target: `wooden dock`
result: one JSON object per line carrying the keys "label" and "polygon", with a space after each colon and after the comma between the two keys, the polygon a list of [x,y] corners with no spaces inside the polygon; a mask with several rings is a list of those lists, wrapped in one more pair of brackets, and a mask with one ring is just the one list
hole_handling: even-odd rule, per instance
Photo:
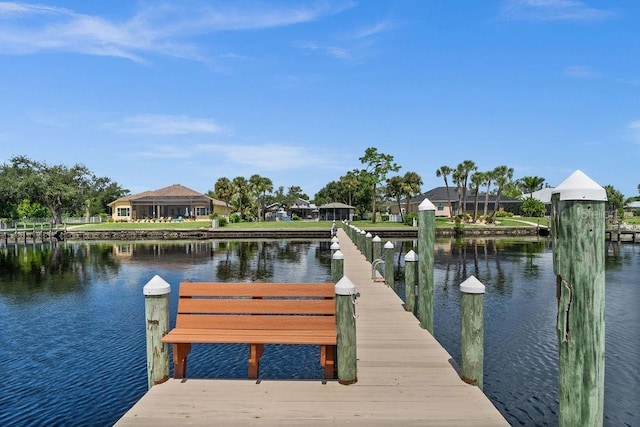
{"label": "wooden dock", "polygon": [[344,255],[344,273],[355,285],[360,297],[357,301],[357,384],[341,385],[336,381],[307,380],[303,381],[190,379],[174,380],[155,386],[116,423],[116,427],[186,425],[198,426],[221,425],[227,426],[250,425],[277,426],[289,425],[322,426],[345,424],[373,426],[401,425],[406,426],[509,426],[507,422],[480,389],[462,382],[452,364],[451,357],[427,331],[422,329],[414,315],[403,310],[401,299],[382,282],[372,280],[371,265],[349,239],[343,230],[338,230],[341,250]]}

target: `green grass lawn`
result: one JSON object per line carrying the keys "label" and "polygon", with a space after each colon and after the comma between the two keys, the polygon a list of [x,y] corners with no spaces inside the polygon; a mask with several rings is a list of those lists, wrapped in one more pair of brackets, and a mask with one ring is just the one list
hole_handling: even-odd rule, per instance
{"label": "green grass lawn", "polygon": [[[68,230],[152,230],[156,229],[177,230],[187,230],[207,228],[211,228],[211,221],[185,221],[179,222],[139,223],[107,222],[96,224],[89,224],[68,226]],[[223,229],[298,229],[311,228],[315,229],[322,228],[330,229],[333,221],[285,221],[273,222],[254,222],[232,223],[227,224]],[[525,222],[531,222],[535,224],[539,220],[541,225],[547,225],[547,218],[533,218],[520,217],[512,219],[506,218],[498,218],[499,223],[498,226],[531,226]],[[357,227],[362,229],[383,228],[403,228],[407,226],[402,223],[386,222],[355,221],[351,223]],[[436,218],[436,227],[452,227],[455,225],[447,218]],[[338,227],[342,224],[338,222]]]}

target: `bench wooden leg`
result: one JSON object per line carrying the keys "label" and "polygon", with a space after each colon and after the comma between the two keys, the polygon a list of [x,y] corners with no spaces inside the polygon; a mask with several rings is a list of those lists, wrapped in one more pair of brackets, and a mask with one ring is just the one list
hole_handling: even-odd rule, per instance
{"label": "bench wooden leg", "polygon": [[181,379],[186,377],[187,357],[191,349],[191,343],[174,343],[173,346],[174,370],[174,378]]}
{"label": "bench wooden leg", "polygon": [[248,379],[257,379],[259,375],[259,362],[264,350],[264,344],[250,344],[250,351],[248,365],[249,363],[248,370]]}
{"label": "bench wooden leg", "polygon": [[320,364],[323,366],[325,379],[333,379],[334,377],[335,354],[336,346],[320,345]]}

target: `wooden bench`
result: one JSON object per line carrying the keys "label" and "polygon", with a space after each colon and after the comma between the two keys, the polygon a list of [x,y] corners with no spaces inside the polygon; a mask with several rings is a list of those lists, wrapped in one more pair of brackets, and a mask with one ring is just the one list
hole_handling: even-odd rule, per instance
{"label": "wooden bench", "polygon": [[335,287],[333,283],[229,283],[181,282],[180,286],[178,308],[175,327],[160,340],[173,346],[174,378],[186,378],[187,358],[193,343],[238,343],[249,344],[248,377],[257,380],[259,373],[259,362],[266,344],[299,344],[320,346],[320,361],[326,379],[333,378],[337,337],[335,317]]}

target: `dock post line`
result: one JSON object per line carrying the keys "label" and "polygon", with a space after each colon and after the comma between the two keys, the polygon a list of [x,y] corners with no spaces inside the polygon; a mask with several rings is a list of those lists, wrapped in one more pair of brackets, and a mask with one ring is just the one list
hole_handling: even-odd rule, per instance
{"label": "dock post line", "polygon": [[374,262],[373,261],[381,258],[382,256],[382,239],[377,235],[375,235],[372,239],[372,263]]}
{"label": "dock post line", "polygon": [[357,295],[355,286],[347,276],[343,276],[335,285],[336,303],[337,349],[337,361],[338,383],[345,385],[349,385],[357,382],[357,363],[356,340],[356,313],[355,308]]}
{"label": "dock post line", "polygon": [[336,241],[331,244],[330,248],[332,255],[337,251],[340,249],[340,245],[338,241]]}
{"label": "dock post line", "polygon": [[604,291],[605,287],[605,206],[607,199],[606,190],[578,169],[552,191],[552,220],[553,263],[556,276],[558,307],[556,332],[558,339],[559,402],[558,423],[559,427],[574,426],[602,426],[604,418],[605,331]]}
{"label": "dock post line", "polygon": [[169,379],[169,351],[168,344],[161,342],[161,338],[169,331],[169,316],[170,318],[169,306],[170,284],[156,274],[143,288],[143,292],[145,301],[146,345],[148,386],[149,390],[154,385],[163,383]]}
{"label": "dock post line", "polygon": [[467,383],[478,386],[482,391],[483,388],[483,366],[484,344],[483,305],[484,300],[485,286],[473,275],[468,278],[460,285],[461,297],[461,378]]}
{"label": "dock post line", "polygon": [[418,263],[418,256],[412,249],[404,256],[405,264],[405,310],[415,314],[415,303],[417,291]]}
{"label": "dock post line", "polygon": [[384,257],[385,261],[384,264],[384,276],[387,286],[393,287],[395,282],[394,271],[394,245],[391,241],[387,241],[384,245]]}
{"label": "dock post line", "polygon": [[366,237],[366,231],[364,230],[360,230],[359,239],[359,245],[358,247],[361,253],[361,254],[365,255],[365,259],[366,257],[366,240],[365,235]]}
{"label": "dock post line", "polygon": [[435,207],[429,199],[425,198],[420,204],[418,208],[418,243],[419,267],[417,305],[417,316],[420,322],[422,328],[428,330],[433,336],[434,330],[434,259],[435,237]]}
{"label": "dock post line", "polygon": [[339,250],[332,254],[331,265],[331,277],[333,282],[336,283],[343,277],[344,273],[344,254]]}

